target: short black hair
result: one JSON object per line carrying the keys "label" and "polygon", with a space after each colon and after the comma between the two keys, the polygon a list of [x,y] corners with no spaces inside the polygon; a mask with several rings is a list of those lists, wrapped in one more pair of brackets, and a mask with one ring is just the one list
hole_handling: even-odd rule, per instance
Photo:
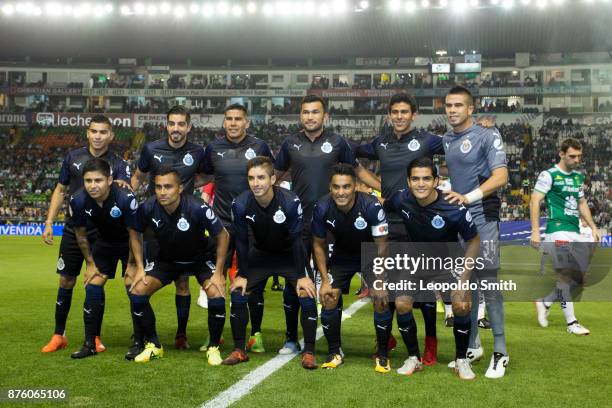
{"label": "short black hair", "polygon": [[94,116],[93,116],[90,121],[89,125],[96,123],[97,124],[106,124],[112,131],[112,123],[108,117],[104,115],[99,114]]}
{"label": "short black hair", "polygon": [[257,156],[247,161],[247,175],[251,168],[263,166],[267,168],[268,173],[270,176],[274,175],[274,166],[273,162],[271,158],[266,156]]}
{"label": "short black hair", "polygon": [[239,110],[243,112],[244,112],[245,116],[248,116],[248,112],[246,107],[244,105],[236,103],[237,104],[232,104],[228,106],[224,109],[224,114],[231,110]]}
{"label": "short black hair", "polygon": [[112,173],[111,168],[109,164],[106,160],[99,158],[93,158],[86,162],[83,167],[83,176],[88,172],[92,172],[97,171],[101,173],[106,177],[110,177]]}
{"label": "short black hair", "polygon": [[167,113],[167,120],[169,120],[170,115],[181,115],[185,116],[185,121],[189,124],[191,120],[191,116],[189,111],[184,107],[180,105],[174,105]]}
{"label": "short black hair", "polygon": [[317,95],[313,94],[308,94],[301,100],[300,105],[300,112],[301,110],[303,105],[309,103],[313,103],[317,102],[321,103],[324,112],[327,112],[327,104],[324,99]]}
{"label": "short black hair", "polygon": [[418,111],[418,104],[415,98],[411,95],[405,92],[401,92],[393,95],[389,100],[388,109],[389,114],[392,110],[392,106],[398,103],[405,103],[409,105],[413,114]]}
{"label": "short black hair", "polygon": [[470,90],[465,87],[461,86],[454,86],[454,87],[450,89],[447,95],[467,95],[468,97],[468,101],[470,105],[474,105],[474,98]]}
{"label": "short black hair", "polygon": [[157,170],[155,173],[155,177],[160,176],[164,176],[170,174],[174,174],[175,178],[178,182],[179,186],[180,184],[181,186],[182,182],[180,175],[177,170],[170,165],[161,165]]}
{"label": "short black hair", "polygon": [[337,163],[337,164],[333,166],[331,170],[330,181],[331,183],[331,179],[336,175],[345,175],[350,176],[353,180],[355,183],[357,178],[356,175],[354,168],[350,164],[344,163]]}
{"label": "short black hair", "polygon": [[407,177],[409,178],[411,174],[411,170],[414,168],[430,168],[434,178],[438,178],[438,172],[436,166],[431,158],[424,156],[426,157],[421,157],[414,160],[408,165],[407,172]]}

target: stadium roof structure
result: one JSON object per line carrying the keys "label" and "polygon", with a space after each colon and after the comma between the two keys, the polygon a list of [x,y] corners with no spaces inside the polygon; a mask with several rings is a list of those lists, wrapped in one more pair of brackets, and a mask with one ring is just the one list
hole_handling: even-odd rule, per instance
{"label": "stadium roof structure", "polygon": [[393,0],[389,3],[343,3],[349,12],[334,9],[337,0],[328,5],[320,0],[299,3],[294,1],[278,3],[226,3],[222,2],[171,3],[135,2],[84,3],[88,8],[80,10],[76,2],[67,2],[70,6],[59,6],[57,15],[46,16],[53,10],[48,6],[36,6],[32,3],[4,2],[0,3],[0,56],[50,58],[56,56],[153,58],[156,63],[173,63],[190,57],[200,65],[207,65],[230,59],[265,59],[375,57],[431,57],[440,49],[449,50],[449,56],[457,50],[474,50],[486,57],[513,57],[516,52],[545,53],[600,51],[612,52],[612,26],[608,17],[612,14],[612,0],[417,0],[411,1]]}

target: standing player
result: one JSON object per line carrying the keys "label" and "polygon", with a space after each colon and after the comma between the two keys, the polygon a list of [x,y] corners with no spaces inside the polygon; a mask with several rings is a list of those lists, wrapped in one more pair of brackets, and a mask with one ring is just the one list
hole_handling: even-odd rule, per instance
{"label": "standing player", "polygon": [[[121,186],[129,187],[129,166],[124,160],[109,150],[109,146],[114,137],[110,120],[102,115],[96,115],[91,120],[87,129],[88,146],[69,151],[65,158],[61,168],[58,183],[53,193],[42,238],[47,245],[53,244],[53,232],[52,225],[65,199],[75,195],[83,188],[83,180],[82,176],[83,166],[90,160],[94,158],[101,158],[110,164],[115,182]],[[73,289],[84,259],[76,239],[70,213],[65,215],[65,223],[59,251],[59,255],[57,263],[57,272],[60,276],[55,312],[55,326],[54,333],[49,343],[42,348],[42,352],[53,352],[67,347],[68,343],[65,334],[66,321],[71,305]],[[93,225],[90,222],[87,226],[88,239],[93,243],[97,234]],[[96,352],[101,352],[106,349],[100,341],[98,332],[96,339]]]}
{"label": "standing player", "polygon": [[[401,214],[408,233],[413,242],[452,243],[459,245],[459,236],[466,243],[465,258],[477,259],[479,249],[479,237],[470,212],[464,206],[450,203],[442,199],[442,193],[437,191],[438,177],[436,169],[431,159],[425,157],[414,160],[408,167],[408,181],[409,189],[398,192],[385,202],[385,208]],[[402,367],[397,370],[399,374],[410,375],[423,369],[417,339],[417,328],[412,312],[413,301],[422,297],[426,300],[434,294],[430,292],[417,291],[397,292],[396,297],[397,318],[399,330],[407,347],[409,356]],[[469,380],[476,377],[466,356],[470,334],[470,295],[468,290],[452,290],[450,294],[454,316],[453,334],[455,338],[456,352],[454,368],[459,378]],[[445,271],[438,275],[438,271],[426,271],[435,272],[433,276],[422,276],[421,280],[433,280],[454,281],[450,273]],[[457,281],[468,282],[472,270],[466,261],[465,270]],[[435,254],[441,259],[448,254]]]}
{"label": "standing player", "polygon": [[[309,259],[311,240],[310,227],[314,205],[318,199],[328,193],[327,181],[330,177],[332,166],[338,163],[346,163],[354,167],[356,175],[368,185],[376,190],[380,190],[380,182],[377,178],[358,163],[348,143],[343,137],[324,128],[324,123],[329,118],[325,101],[316,95],[308,95],[302,99],[300,106],[300,121],[304,129],[287,137],[283,142],[275,162],[277,180],[281,179],[285,171],[290,170],[293,189],[301,201],[304,211],[304,232],[303,236]],[[299,300],[292,285],[285,285],[283,293],[283,300],[287,325],[287,340],[279,353],[288,354],[300,350],[297,341],[297,326],[299,311]],[[342,308],[342,296],[337,307]]]}
{"label": "standing player", "polygon": [[[421,132],[413,127],[413,123],[418,113],[418,104],[414,97],[406,93],[399,93],[392,96],[389,102],[388,114],[387,118],[392,125],[392,132],[386,132],[374,138],[370,143],[361,145],[356,148],[356,156],[380,161],[381,192],[383,199],[389,199],[395,192],[408,188],[405,175],[406,163],[410,163],[414,160],[423,157],[431,158],[436,154],[444,154],[441,137],[427,132]],[[419,304],[425,324],[425,350],[422,361],[427,365],[434,365],[437,361],[436,304],[428,302]],[[391,211],[388,215],[389,227],[389,240],[396,242],[400,242],[414,239],[406,236],[401,215]],[[395,306],[392,301],[390,307],[393,312]]]}
{"label": "standing player", "polygon": [[[303,216],[300,200],[294,193],[276,186],[272,159],[258,156],[247,163],[247,170],[249,189],[237,197],[232,205],[238,262],[238,273],[230,287],[231,297],[231,323],[235,349],[222,363],[226,365],[234,365],[248,360],[245,348],[245,332],[248,319],[247,303],[248,294],[275,273],[286,278],[287,286],[291,285],[298,294],[301,307],[301,322],[304,333],[304,351],[302,355],[302,366],[307,369],[313,369],[317,367],[314,355],[317,323],[317,310],[315,300],[315,287],[307,272],[305,252],[302,239],[303,225]],[[249,251],[249,226],[254,237],[253,249]]]}
{"label": "standing player", "polygon": [[[136,362],[144,362],[163,357],[163,349],[156,332],[155,317],[149,301],[150,297],[162,287],[186,275],[195,275],[199,283],[206,289],[208,298],[208,316],[209,342],[207,349],[207,356],[209,365],[220,365],[222,360],[218,348],[225,320],[225,282],[223,270],[229,237],[213,210],[200,199],[188,193],[184,194],[179,173],[173,167],[164,166],[158,169],[154,180],[155,196],[151,197],[140,206],[137,216],[137,231],[144,232],[147,228],[151,228],[159,245],[159,250],[156,256],[147,266],[146,270],[139,269],[131,290],[132,295],[130,299],[136,321],[146,341],[144,351],[134,358]],[[205,232],[216,238],[216,266],[206,261],[208,240]]]}
{"label": "standing player", "polygon": [[[264,141],[246,133],[250,123],[247,111],[243,105],[233,104],[225,109],[223,126],[226,133],[225,137],[213,141],[206,147],[203,162],[203,169],[206,174],[214,175],[215,191],[215,197],[213,209],[230,234],[230,245],[225,266],[230,267],[234,256],[235,242],[234,233],[232,229],[231,208],[232,202],[238,195],[249,188],[246,169],[248,161],[257,156],[273,157],[270,149]],[[254,290],[249,296],[249,310],[251,318],[251,336],[248,342],[248,348],[254,352],[261,353],[265,351],[261,329],[264,305],[263,294],[264,281],[261,287]]]}
{"label": "standing player", "polygon": [[[471,278],[477,282],[485,279],[489,282],[496,281],[500,265],[499,242],[499,219],[500,201],[495,191],[507,185],[508,177],[505,152],[500,132],[495,128],[484,128],[475,124],[472,115],[474,111],[474,100],[469,90],[460,86],[451,89],[445,99],[445,107],[447,118],[453,130],[443,137],[445,154],[452,190],[445,194],[450,203],[467,204],[481,239],[480,256],[486,260],[484,269],[474,270]],[[489,378],[503,378],[509,360],[504,333],[504,309],[502,293],[498,290],[484,290],[484,296],[494,339],[494,350],[485,376]],[[478,334],[477,306],[471,309],[471,326],[470,349],[467,356],[473,361],[481,358],[484,352]],[[473,290],[472,295],[472,305],[478,304],[479,290]]]}
{"label": "standing player", "polygon": [[[137,169],[131,180],[132,188],[136,191],[149,174],[148,196],[154,195],[154,176],[159,168],[164,165],[169,165],[176,170],[180,176],[183,187],[186,194],[193,194],[196,173],[203,173],[202,164],[205,150],[200,146],[188,141],[187,136],[192,127],[190,113],[184,107],[177,105],[168,111],[166,129],[168,134],[167,138],[157,140],[146,144],[141,151]],[[175,280],[176,291],[175,300],[177,316],[177,330],[175,338],[175,347],[180,350],[189,348],[186,332],[191,302],[188,275]],[[145,236],[145,256],[147,264],[154,258],[159,249],[152,237],[151,231],[146,231]]]}
{"label": "standing player", "polygon": [[[351,165],[340,163],[333,167],[330,182],[330,193],[319,199],[315,205],[312,224],[313,244],[313,254],[317,268],[321,274],[321,285],[319,294],[323,308],[321,315],[321,323],[328,342],[328,357],[322,368],[335,369],[344,362],[340,351],[341,337],[340,323],[341,319],[341,311],[337,308],[338,300],[342,293],[348,293],[353,276],[361,270],[361,242],[376,242],[379,256],[383,256],[388,233],[386,215],[381,205],[375,197],[361,192],[356,192],[356,175]],[[385,300],[378,291],[371,289],[369,293],[373,296],[374,306],[374,325],[377,339],[376,372],[387,373],[390,369],[387,346],[389,340],[392,317]],[[327,263],[328,246],[326,237],[328,230],[335,238],[332,256]]]}
{"label": "standing player", "polygon": [[[126,286],[130,287],[135,265],[142,267],[142,246],[138,234],[134,229],[138,203],[133,193],[122,189],[113,182],[110,166],[104,159],[94,158],[83,165],[84,190],[69,201],[72,214],[72,221],[77,241],[86,263],[86,270],[84,274],[85,293],[84,312],[85,342],[79,351],[72,353],[71,357],[77,359],[88,357],[96,354],[95,338],[100,332],[104,311],[105,296],[104,287],[108,279],[114,279],[118,263],[121,261]],[[126,359],[132,359],[143,350],[141,337],[136,327],[134,345],[126,355]],[[87,239],[87,223],[93,224],[99,233],[93,247]],[[126,275],[129,257],[130,261],[130,269]]]}
{"label": "standing player", "polygon": [[[582,146],[579,141],[569,138],[562,142],[559,154],[560,160],[555,166],[540,173],[530,199],[530,214],[532,229],[531,243],[537,249],[540,245],[540,203],[545,198],[548,210],[548,221],[546,229],[545,246],[546,253],[551,255],[558,278],[555,289],[547,296],[535,302],[539,322],[542,327],[547,327],[549,310],[553,303],[559,299],[566,320],[568,333],[579,335],[587,335],[591,332],[579,323],[575,316],[571,293],[571,288],[582,286],[589,262],[591,245],[586,242],[599,242],[600,237],[584,195],[584,175],[576,170],[582,160]],[[580,236],[580,216],[592,231],[593,240]]]}

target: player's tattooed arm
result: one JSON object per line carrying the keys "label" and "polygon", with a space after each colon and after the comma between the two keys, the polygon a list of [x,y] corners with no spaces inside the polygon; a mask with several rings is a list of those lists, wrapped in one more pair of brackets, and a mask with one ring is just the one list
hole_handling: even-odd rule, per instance
{"label": "player's tattooed arm", "polygon": [[53,230],[52,225],[60,209],[65,197],[67,190],[67,186],[60,183],[58,183],[55,188],[52,196],[47,217],[45,223],[45,228],[42,237],[45,243],[49,245],[53,244]]}

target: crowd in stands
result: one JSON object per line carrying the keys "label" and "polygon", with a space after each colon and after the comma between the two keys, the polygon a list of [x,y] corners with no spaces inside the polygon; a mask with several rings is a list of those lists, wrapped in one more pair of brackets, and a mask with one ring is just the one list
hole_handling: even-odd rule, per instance
{"label": "crowd in stands", "polygon": [[[570,136],[582,141],[584,158],[582,168],[586,175],[587,199],[597,225],[609,232],[612,228],[610,201],[610,188],[612,157],[612,124],[587,125],[574,123],[570,120],[546,120],[538,131],[525,122],[498,126],[506,147],[509,173],[509,183],[501,192],[501,217],[503,221],[529,218],[528,205],[529,195],[539,172],[553,166],[558,160],[557,152],[561,141]],[[84,129],[74,128],[41,128],[35,127],[20,132],[0,130],[0,147],[4,153],[0,158],[0,218],[22,221],[44,221],[51,193],[56,184],[63,157],[68,149],[85,144]],[[113,150],[123,155],[134,168],[138,155],[139,146],[133,146],[131,140],[137,132],[143,132],[143,143],[166,136],[164,126],[147,126],[140,130],[130,129],[114,129],[123,135],[115,139]],[[277,152],[285,136],[298,130],[298,126],[271,122],[265,124],[253,123],[248,132],[267,141],[273,151]],[[194,142],[204,146],[216,138],[223,137],[223,130],[194,126],[189,137]],[[365,143],[371,138],[371,134],[351,134],[344,129],[337,128],[348,137],[353,137],[352,144]],[[431,124],[426,130],[440,135],[448,130],[445,124]],[[376,162],[364,164],[376,171]]]}

